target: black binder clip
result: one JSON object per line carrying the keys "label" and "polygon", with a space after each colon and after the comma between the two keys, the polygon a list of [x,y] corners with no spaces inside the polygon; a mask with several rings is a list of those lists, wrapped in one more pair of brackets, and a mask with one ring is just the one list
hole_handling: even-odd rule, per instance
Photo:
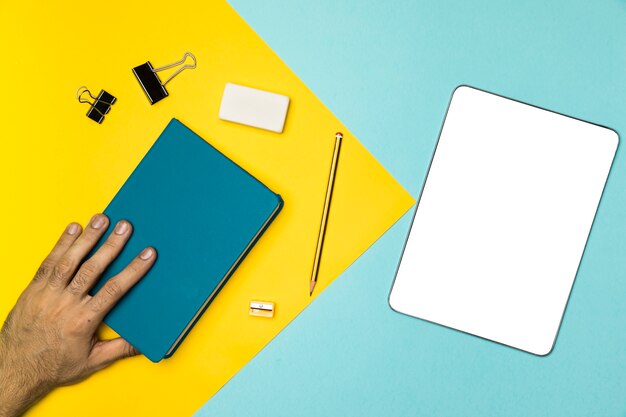
{"label": "black binder clip", "polygon": [[[86,115],[91,119],[100,124],[104,120],[104,116],[109,112],[112,105],[116,102],[116,98],[104,90],[102,90],[97,97],[94,97],[86,87],[82,85],[76,92],[76,96],[79,102],[90,104],[90,108]],[[82,96],[86,93],[94,101],[92,102]]]}
{"label": "black binder clip", "polygon": [[[149,61],[143,64],[133,68],[133,72],[143,89],[151,104],[153,104],[168,96],[168,93],[165,86],[171,79],[187,68],[192,69],[196,67],[196,57],[191,53],[187,52],[180,61],[158,68],[154,69],[152,65]],[[187,58],[188,56],[193,60],[193,64],[184,65],[171,75],[165,82],[161,82],[160,78],[158,77],[157,72],[171,68],[183,64]]]}

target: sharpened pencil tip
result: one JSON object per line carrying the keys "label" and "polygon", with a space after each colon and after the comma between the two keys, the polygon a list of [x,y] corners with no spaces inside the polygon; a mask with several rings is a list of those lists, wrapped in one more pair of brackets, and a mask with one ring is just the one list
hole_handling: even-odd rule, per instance
{"label": "sharpened pencil tip", "polygon": [[316,283],[315,281],[311,281],[310,284],[310,295],[311,297]]}

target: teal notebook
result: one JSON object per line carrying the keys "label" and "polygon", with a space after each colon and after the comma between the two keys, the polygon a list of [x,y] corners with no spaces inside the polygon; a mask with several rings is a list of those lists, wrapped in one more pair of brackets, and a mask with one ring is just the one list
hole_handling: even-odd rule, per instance
{"label": "teal notebook", "polygon": [[157,248],[158,258],[152,269],[119,303],[105,318],[106,323],[152,361],[156,362],[171,355],[282,207],[282,199],[256,179],[178,121],[172,120],[104,211],[110,217],[110,230],[120,219],[127,219],[133,224],[134,232],[120,256],[111,264],[92,292],[96,291],[111,277],[118,273],[147,245]]}

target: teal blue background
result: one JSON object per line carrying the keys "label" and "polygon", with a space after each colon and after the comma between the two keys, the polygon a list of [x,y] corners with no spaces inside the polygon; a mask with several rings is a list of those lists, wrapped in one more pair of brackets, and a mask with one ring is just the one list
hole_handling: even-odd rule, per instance
{"label": "teal blue background", "polygon": [[[579,416],[626,416],[626,165],[622,143],[616,157],[571,296],[554,351],[547,357],[538,357],[442,327],[393,313],[386,302],[411,216],[406,215],[199,411],[198,416]],[[623,136],[626,131],[626,1],[553,1],[523,0],[477,1],[421,0],[396,2],[345,0],[230,0],[231,4],[358,138],[416,198],[419,194],[450,96],[456,85],[467,84],[610,127]]]}

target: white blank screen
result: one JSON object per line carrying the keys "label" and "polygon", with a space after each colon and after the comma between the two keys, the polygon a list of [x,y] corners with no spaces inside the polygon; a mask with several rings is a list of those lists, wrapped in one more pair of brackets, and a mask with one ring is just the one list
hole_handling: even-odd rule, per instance
{"label": "white blank screen", "polygon": [[462,85],[455,89],[389,300],[394,310],[540,355],[548,354],[552,348],[618,143],[618,135],[612,130],[541,109]]}

